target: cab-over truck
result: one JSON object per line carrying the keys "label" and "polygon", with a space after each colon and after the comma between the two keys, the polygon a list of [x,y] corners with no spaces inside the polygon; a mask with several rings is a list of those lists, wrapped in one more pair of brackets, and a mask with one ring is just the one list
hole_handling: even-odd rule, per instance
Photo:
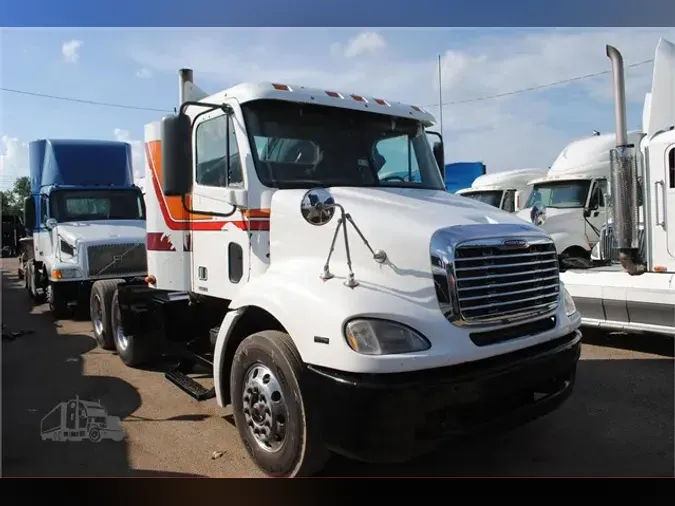
{"label": "cab-over truck", "polygon": [[[243,84],[208,96],[193,84],[191,70],[181,70],[179,112],[145,128],[148,277],[119,284],[112,303],[112,323],[118,355],[129,367],[146,364],[164,354],[181,359],[165,377],[198,400],[215,397],[220,407],[230,404],[242,443],[255,463],[268,475],[292,477],[319,472],[332,452],[371,462],[400,462],[429,450],[450,436],[520,424],[556,409],[572,392],[580,349],[579,315],[560,280],[552,240],[538,228],[493,207],[448,193],[443,183],[443,138],[431,146],[426,128],[434,126],[434,117],[422,108],[373,97],[276,83]],[[189,376],[196,364],[208,367],[214,376],[212,389]],[[379,176],[402,171],[398,177]]]}

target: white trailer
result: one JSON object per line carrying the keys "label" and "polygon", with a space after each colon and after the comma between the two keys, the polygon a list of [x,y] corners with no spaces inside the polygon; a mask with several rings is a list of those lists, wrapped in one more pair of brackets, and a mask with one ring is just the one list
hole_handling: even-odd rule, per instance
{"label": "white trailer", "polygon": [[[240,437],[252,460],[269,476],[307,475],[321,469],[332,452],[368,461],[401,462],[435,447],[447,437],[523,423],[555,410],[572,392],[580,349],[579,315],[559,279],[555,247],[545,232],[507,213],[445,191],[442,139],[431,147],[425,129],[436,123],[432,115],[419,107],[356,94],[275,83],[242,84],[207,97],[192,82],[192,71],[182,70],[179,113],[145,127],[148,277],[119,285],[112,300],[115,347],[127,366],[146,364],[163,353],[183,358],[179,367],[167,373],[167,379],[199,401],[215,396],[220,407],[230,404]],[[212,368],[214,387],[210,390],[188,375],[196,362]]]}
{"label": "white trailer", "polygon": [[534,179],[542,178],[547,172],[541,169],[518,169],[507,171],[485,174],[475,179],[470,188],[459,190],[456,194],[483,202],[508,212],[515,212],[521,209],[529,197],[532,189],[530,182]]}
{"label": "white trailer", "polygon": [[611,218],[604,229],[604,243],[594,256],[605,261],[605,265],[585,270],[568,270],[561,275],[581,312],[583,325],[605,329],[634,332],[650,332],[675,336],[675,45],[661,38],[655,52],[651,94],[646,97],[643,118],[645,135],[639,144],[632,144],[626,132],[624,81],[622,55],[614,48],[607,45],[607,55],[611,59],[614,77],[616,128],[616,147],[611,150],[610,194]]}
{"label": "white trailer", "polygon": [[[593,135],[568,144],[559,155],[545,176],[531,181],[532,191],[522,210],[517,215],[524,220],[536,224],[549,233],[554,240],[563,267],[574,267],[587,268],[591,266],[590,256],[592,248],[599,240],[600,230],[607,218],[606,205],[607,184],[610,168],[609,152],[615,142],[615,134]],[[644,135],[641,131],[628,132],[629,143],[638,144]]]}

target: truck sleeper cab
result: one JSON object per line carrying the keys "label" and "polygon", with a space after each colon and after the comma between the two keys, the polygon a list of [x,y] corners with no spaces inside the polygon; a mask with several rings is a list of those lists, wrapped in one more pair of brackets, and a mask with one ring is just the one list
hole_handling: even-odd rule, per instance
{"label": "truck sleeper cab", "polygon": [[521,209],[531,194],[532,188],[530,181],[545,176],[545,171],[537,169],[517,169],[519,170],[506,171],[482,175],[475,179],[470,188],[458,190],[456,194],[486,203],[510,213],[516,212]]}
{"label": "truck sleeper cab", "polygon": [[[166,354],[183,358],[179,367],[167,373],[167,379],[200,401],[215,396],[220,406],[231,404],[239,436],[252,459],[268,476],[300,476],[319,472],[332,452],[368,461],[401,462],[433,448],[441,440],[476,430],[519,424],[552,411],[571,394],[580,349],[579,316],[559,279],[553,243],[543,231],[512,216],[444,191],[442,141],[431,147],[425,131],[435,119],[421,108],[364,96],[271,83],[243,84],[208,97],[193,85],[190,71],[181,71],[180,113],[146,127],[148,277],[119,285],[113,299],[112,319],[117,351],[126,365],[139,366]],[[209,390],[188,375],[196,363],[212,368],[214,387]]]}
{"label": "truck sleeper cab", "polygon": [[[544,229],[554,240],[561,262],[561,268],[588,268],[592,266],[591,251],[600,238],[600,231],[607,217],[608,181],[610,167],[609,152],[615,140],[613,133],[588,137],[572,142],[561,152],[546,175],[531,181],[532,190],[522,209],[516,214],[522,219],[533,223]],[[634,131],[629,134],[630,141],[638,144],[643,135],[642,131]]]}

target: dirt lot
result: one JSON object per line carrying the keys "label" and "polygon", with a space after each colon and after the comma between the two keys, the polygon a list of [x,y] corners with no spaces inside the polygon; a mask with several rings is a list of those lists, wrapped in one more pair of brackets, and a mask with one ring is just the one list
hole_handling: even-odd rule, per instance
{"label": "dirt lot", "polygon": [[[127,369],[114,354],[98,349],[90,335],[91,323],[71,320],[54,321],[44,305],[34,307],[16,274],[18,265],[15,259],[3,259],[2,321],[10,331],[33,331],[10,341],[2,341],[2,476],[256,476],[261,475],[248,459],[228,418],[229,410],[219,410],[214,399],[199,404],[166,381],[161,371]],[[372,466],[334,457],[324,474],[332,476],[674,476],[674,384],[673,341],[654,337],[624,336],[586,336],[575,394],[559,411],[510,433],[493,438],[444,448],[429,456],[404,465]],[[127,437],[122,443],[106,440],[99,443],[41,441],[40,421],[53,407],[78,395],[82,399],[101,402],[110,415],[120,416]]]}

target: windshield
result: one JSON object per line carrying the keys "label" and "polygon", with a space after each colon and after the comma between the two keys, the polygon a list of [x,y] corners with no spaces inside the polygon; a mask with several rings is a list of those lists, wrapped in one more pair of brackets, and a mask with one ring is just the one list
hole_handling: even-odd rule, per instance
{"label": "windshield", "polygon": [[577,208],[585,206],[590,185],[590,180],[581,180],[577,181],[570,181],[548,182],[535,184],[532,192],[529,197],[525,207],[529,208],[537,204],[553,208]]}
{"label": "windshield", "polygon": [[468,198],[469,198],[491,205],[491,206],[499,208],[501,203],[503,190],[494,190],[492,191],[480,191],[465,193],[461,195]]}
{"label": "windshield", "polygon": [[243,105],[245,120],[251,143],[256,148],[253,154],[257,175],[265,186],[277,188],[309,188],[318,186],[389,187],[446,190],[422,124],[407,118],[397,118],[371,113],[316,105],[266,100],[260,100]]}
{"label": "windshield", "polygon": [[55,219],[59,222],[105,220],[145,220],[145,208],[141,192],[134,190],[59,190],[51,193],[50,200],[50,217]]}

